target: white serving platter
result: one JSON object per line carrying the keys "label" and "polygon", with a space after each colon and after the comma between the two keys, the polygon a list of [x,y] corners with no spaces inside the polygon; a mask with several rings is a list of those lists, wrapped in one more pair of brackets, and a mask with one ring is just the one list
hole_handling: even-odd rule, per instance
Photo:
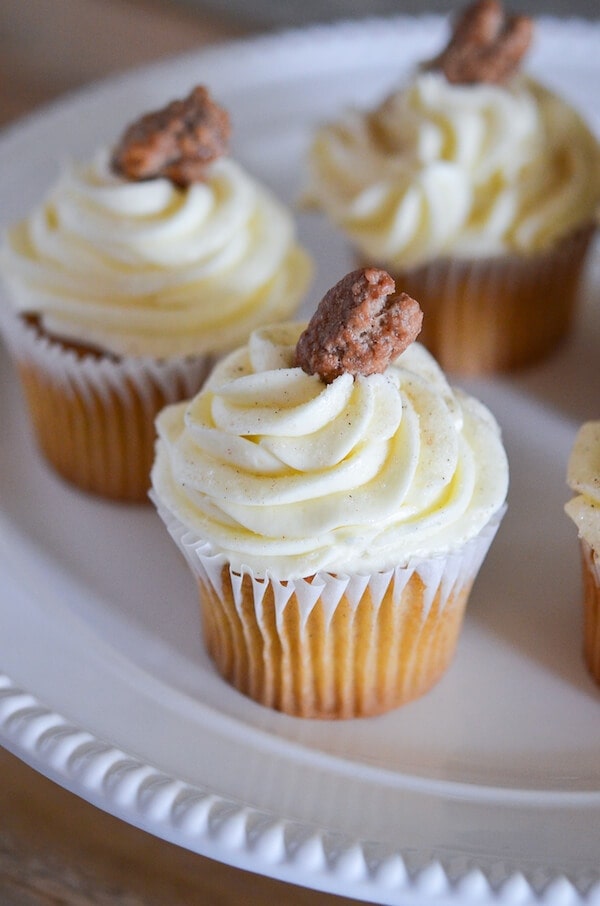
{"label": "white serving platter", "polygon": [[[581,663],[579,552],[575,528],[564,515],[566,460],[579,423],[600,416],[600,251],[596,249],[574,335],[552,360],[518,377],[460,382],[490,405],[502,426],[511,464],[509,510],[473,593],[456,660],[442,682],[424,698],[384,717],[346,722],[302,721],[271,712],[245,699],[219,679],[203,650],[194,582],[152,508],[120,506],[88,498],[59,482],[34,451],[15,374],[3,347],[0,357],[0,742],[38,770],[103,809],[183,847],[240,867],[303,885],[383,904],[600,904],[600,695]],[[399,82],[414,63],[433,54],[445,37],[442,18],[349,23],[263,37],[192,54],[92,86],[24,120],[0,137],[0,220],[3,227],[27,213],[54,179],[65,157],[82,157],[117,137],[128,120],[204,82],[230,111],[234,125],[233,154],[292,206],[304,185],[304,155],[314,125],[349,104],[367,105]],[[528,68],[575,103],[600,133],[600,24],[542,19]],[[308,309],[353,264],[344,243],[319,215],[298,212],[301,239],[314,253],[318,270]]]}

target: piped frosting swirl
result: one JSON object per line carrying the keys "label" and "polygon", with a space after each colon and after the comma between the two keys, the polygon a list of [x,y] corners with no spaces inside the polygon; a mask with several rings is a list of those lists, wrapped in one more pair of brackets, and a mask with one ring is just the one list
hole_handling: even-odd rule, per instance
{"label": "piped frosting swirl", "polygon": [[343,374],[326,384],[294,365],[296,344],[305,324],[289,323],[257,329],[248,344],[219,362],[202,391],[190,402],[166,408],[157,419],[159,438],[152,478],[155,495],[177,518],[227,557],[235,568],[284,579],[310,575],[320,570],[336,573],[384,570],[407,562],[416,557],[444,554],[475,536],[504,503],[509,471],[498,427],[488,410],[475,400],[450,387],[434,359],[415,342],[381,374]]}
{"label": "piped frosting swirl", "polygon": [[310,149],[307,200],[325,212],[336,226],[342,229],[365,259],[396,270],[419,266],[439,257],[479,258],[514,253],[525,255],[545,250],[575,229],[593,222],[600,197],[600,152],[598,141],[574,108],[532,79],[518,74],[505,84],[451,85],[440,71],[417,72],[405,87],[391,94],[374,111],[349,110],[337,120],[320,127]]}
{"label": "piped frosting swirl", "polygon": [[293,220],[285,206],[230,158],[222,157],[207,166],[204,180],[182,190],[165,177],[131,183],[112,172],[109,149],[104,149],[89,162],[67,167],[43,203],[26,219],[8,231],[1,253],[2,272],[17,312],[38,314],[47,333],[90,345],[116,355],[166,357],[221,352],[239,345],[257,325],[289,317],[305,293],[311,271],[309,256],[297,243]]}

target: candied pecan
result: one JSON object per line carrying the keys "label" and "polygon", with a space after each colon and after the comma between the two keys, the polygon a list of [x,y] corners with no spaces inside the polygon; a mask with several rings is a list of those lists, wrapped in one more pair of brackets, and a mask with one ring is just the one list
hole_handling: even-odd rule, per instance
{"label": "candied pecan", "polygon": [[115,173],[133,181],[164,177],[181,187],[204,180],[207,164],[227,153],[230,133],[230,123],[228,113],[213,101],[207,89],[197,85],[186,99],[173,101],[160,110],[148,113],[132,124],[126,129],[112,156],[112,167]]}
{"label": "candied pecan", "polygon": [[331,383],[335,378],[344,373],[369,375],[383,372],[389,364],[415,340],[421,328],[422,312],[417,302],[405,293],[396,294],[394,279],[385,271],[371,266],[349,273],[326,293],[297,344],[295,364],[309,374],[318,374],[325,383]]}
{"label": "candied pecan", "polygon": [[499,0],[478,0],[463,11],[456,22],[448,45],[426,68],[441,69],[449,82],[466,84],[481,83],[503,83],[516,72],[523,57],[529,48],[533,34],[533,23],[530,17],[522,15],[506,15]]}

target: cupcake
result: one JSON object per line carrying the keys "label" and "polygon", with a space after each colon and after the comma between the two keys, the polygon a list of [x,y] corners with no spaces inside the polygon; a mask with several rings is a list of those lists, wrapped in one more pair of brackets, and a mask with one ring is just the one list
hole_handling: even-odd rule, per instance
{"label": "cupcake", "polygon": [[205,87],[196,87],[188,97],[133,122],[113,149],[101,149],[88,161],[67,167],[40,206],[6,233],[0,255],[0,267],[8,296],[0,307],[0,326],[19,370],[37,442],[46,459],[63,478],[83,489],[110,498],[132,501],[146,500],[154,451],[156,413],[165,405],[196,394],[215,358],[244,342],[255,327],[291,316],[306,290],[311,268],[307,254],[298,245],[290,212],[226,154],[230,130],[228,114],[213,101]]}
{"label": "cupcake", "polygon": [[584,619],[583,630],[585,663],[596,682],[600,683],[600,421],[585,423],[577,434],[568,464],[567,480],[570,488],[578,495],[567,503],[565,509],[578,528],[581,553],[583,584],[583,605]]}
{"label": "cupcake", "polygon": [[380,262],[421,305],[426,316],[421,339],[445,369],[466,374],[495,373],[521,368],[547,357],[568,334],[573,319],[581,275],[594,230],[595,214],[600,198],[600,153],[598,141],[572,106],[519,70],[532,35],[532,22],[525,16],[506,17],[498,0],[479,0],[459,17],[447,48],[435,59],[418,68],[403,87],[389,95],[373,111],[350,110],[338,120],[318,128],[310,149],[307,201],[323,211],[348,238],[360,263]]}
{"label": "cupcake", "polygon": [[256,329],[246,344],[217,363],[201,392],[190,401],[167,407],[157,418],[158,436],[150,496],[198,582],[205,644],[219,672],[233,687],[265,706],[302,717],[345,718],[383,713],[425,693],[443,674],[453,657],[469,591],[503,515],[508,479],[507,461],[496,421],[480,402],[450,387],[435,360],[415,339],[421,324],[420,308],[383,270],[368,268],[348,274],[326,294],[308,325],[288,322]]}

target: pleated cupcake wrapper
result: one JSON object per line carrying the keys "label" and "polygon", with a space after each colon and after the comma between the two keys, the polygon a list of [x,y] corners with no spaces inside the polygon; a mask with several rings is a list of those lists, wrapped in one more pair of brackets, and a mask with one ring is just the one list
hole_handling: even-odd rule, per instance
{"label": "pleated cupcake wrapper", "polygon": [[154,418],[164,405],[191,397],[199,390],[214,360],[207,355],[160,360],[130,357],[115,359],[105,356],[85,355],[46,336],[19,317],[4,315],[1,325],[8,347],[19,369],[38,443],[46,458],[63,477],[86,490],[108,497],[126,500],[146,500],[155,439]]}
{"label": "pleated cupcake wrapper", "polygon": [[479,260],[443,259],[408,271],[397,271],[388,266],[397,283],[397,289],[408,293],[418,300],[424,312],[423,328],[419,339],[434,355],[444,370],[456,373],[473,374],[503,372],[525,367],[551,354],[569,333],[576,308],[580,280],[595,227],[581,229],[567,237],[549,251],[527,256],[507,255]]}
{"label": "pleated cupcake wrapper", "polygon": [[[222,652],[208,640],[209,651],[224,676],[241,691],[264,704],[299,716],[342,717],[380,713],[422,693],[438,679],[452,657],[468,593],[504,515],[504,506],[477,536],[447,555],[414,559],[404,566],[370,574],[334,575],[323,570],[308,578],[280,580],[269,573],[258,577],[252,569],[234,570],[227,559],[186,527],[150,492],[160,516],[199,583],[204,608],[211,612],[232,595],[236,616],[238,645],[259,646],[259,652]],[[405,654],[406,665],[397,666],[395,652],[386,652],[378,669],[377,664],[381,632],[380,615],[399,612],[407,605],[418,617],[410,619],[411,629],[398,636],[399,649],[409,643],[413,633],[417,642],[426,625],[428,634],[437,630],[430,628],[445,622],[442,641],[435,639],[429,663],[409,664],[412,654]],[[342,680],[329,661],[338,651],[350,662],[353,658],[361,664],[354,677],[351,662]],[[319,609],[319,632],[325,637],[322,646],[316,645],[311,620]],[[371,683],[368,671],[398,675],[394,683],[381,678]],[[358,614],[367,606],[369,615],[359,634],[365,638],[357,637],[355,622],[365,622]],[[282,664],[256,664],[256,660],[278,657]],[[265,609],[265,602],[274,608],[274,620]],[[231,613],[222,622],[232,624]],[[288,612],[291,605],[295,612],[292,619]]]}
{"label": "pleated cupcake wrapper", "polygon": [[596,550],[586,541],[582,538],[581,543],[582,548],[585,552],[585,559],[587,567],[594,580],[596,587],[600,590],[600,552]]}
{"label": "pleated cupcake wrapper", "polygon": [[594,550],[585,539],[581,538],[580,544],[582,563],[583,595],[583,611],[584,621],[583,632],[584,654],[587,665],[596,682],[600,683],[600,553]]}
{"label": "pleated cupcake wrapper", "polygon": [[107,399],[115,392],[125,401],[130,398],[125,386],[127,380],[131,381],[139,397],[149,404],[157,387],[171,402],[180,397],[184,399],[191,397],[214,363],[214,357],[207,355],[192,356],[160,360],[148,357],[123,357],[116,359],[105,356],[80,355],[75,351],[41,334],[21,318],[5,316],[0,324],[11,353],[17,362],[31,364],[67,393],[76,391],[86,394],[93,394]]}
{"label": "pleated cupcake wrapper", "polygon": [[243,575],[249,576],[252,582],[255,610],[259,615],[267,583],[273,587],[277,617],[280,623],[287,603],[294,594],[299,602],[303,627],[319,598],[325,609],[328,624],[343,595],[355,608],[359,604],[367,587],[376,606],[380,604],[393,580],[395,603],[399,602],[404,588],[413,574],[418,574],[424,586],[422,618],[426,619],[433,601],[440,588],[445,602],[452,592],[473,580],[485,557],[505,513],[505,506],[492,518],[476,537],[467,542],[459,549],[448,554],[426,558],[414,558],[407,565],[376,573],[335,575],[321,571],[310,578],[279,580],[267,572],[265,577],[256,576],[252,568],[244,567],[242,571],[234,570],[225,555],[214,551],[210,543],[200,538],[180,522],[160,501],[153,490],[150,495],[167,529],[184,556],[194,575],[210,585],[218,596],[225,594],[222,578],[224,566],[229,571],[236,607],[241,617],[243,602],[241,591]]}

